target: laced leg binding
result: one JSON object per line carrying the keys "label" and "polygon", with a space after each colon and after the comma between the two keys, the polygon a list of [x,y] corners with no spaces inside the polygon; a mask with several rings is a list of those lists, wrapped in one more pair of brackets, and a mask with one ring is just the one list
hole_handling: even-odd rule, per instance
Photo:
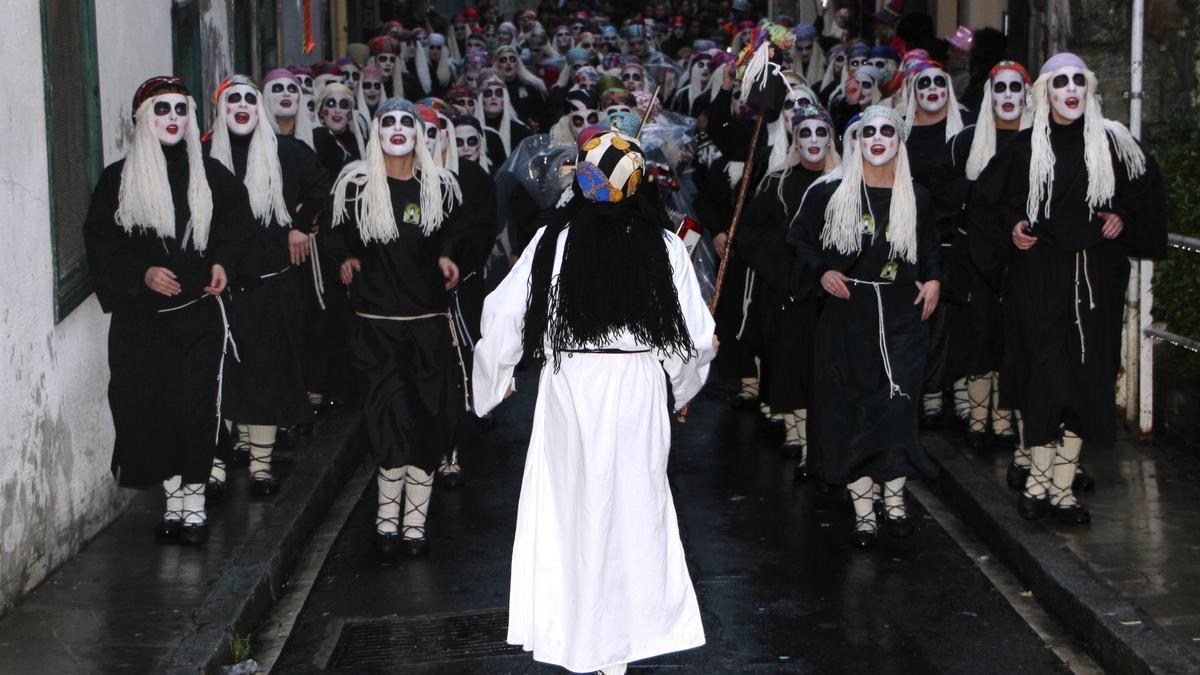
{"label": "laced leg binding", "polygon": [[247,431],[250,456],[249,473],[252,480],[266,480],[273,477],[271,466],[273,451],[275,444],[278,427],[266,425],[242,425]]}
{"label": "laced leg binding", "polygon": [[426,538],[426,522],[434,478],[432,474],[426,473],[414,466],[408,466],[405,474],[404,491],[404,511],[402,529],[404,539],[417,540]]}
{"label": "laced leg binding", "polygon": [[922,402],[923,410],[925,415],[939,415],[943,412],[944,405],[941,391],[927,393],[922,396]]}
{"label": "laced leg binding", "polygon": [[954,410],[957,417],[964,421],[969,421],[971,413],[972,401],[968,391],[969,378],[960,378],[952,384],[952,396],[954,403]]}
{"label": "laced leg binding", "polygon": [[208,520],[205,508],[205,495],[206,483],[189,483],[182,486],[182,514],[185,525],[198,525],[203,524]]}
{"label": "laced leg binding", "polygon": [[1013,462],[1018,466],[1024,468],[1029,468],[1032,462],[1030,450],[1026,445],[1024,441],[1024,431],[1023,422],[1015,411],[1013,414],[1016,419],[1016,427],[1018,438],[1018,443],[1014,455]]}
{"label": "laced leg binding", "polygon": [[883,484],[883,501],[886,517],[890,520],[898,520],[907,518],[907,511],[904,496],[904,489],[906,482],[906,477],[902,476],[891,480]]}
{"label": "laced leg binding", "polygon": [[1024,494],[1029,497],[1040,499],[1045,498],[1049,493],[1051,485],[1051,471],[1054,460],[1061,443],[1056,442],[1048,445],[1036,446],[1030,449],[1031,461],[1030,472],[1026,482]]}
{"label": "laced leg binding", "polygon": [[873,533],[877,532],[877,522],[874,507],[874,503],[876,492],[876,486],[870,477],[864,476],[846,486],[851,497],[855,518],[854,530]]}
{"label": "laced leg binding", "polygon": [[1015,432],[1017,424],[1017,412],[1000,407],[999,398],[999,373],[992,373],[993,384],[991,402],[991,416],[993,433],[998,436],[1010,437]]}
{"label": "laced leg binding", "polygon": [[795,446],[801,448],[800,463],[805,463],[807,454],[807,441],[806,437],[807,415],[806,409],[798,409],[784,414],[783,419],[785,430],[785,445]]}
{"label": "laced leg binding", "polygon": [[438,473],[443,476],[462,473],[462,469],[458,461],[458,450],[456,446],[449,454],[442,457],[440,464],[438,468]]}
{"label": "laced leg binding", "polygon": [[209,480],[215,483],[223,485],[226,481],[226,466],[225,461],[218,457],[214,457]]}
{"label": "laced leg binding", "polygon": [[405,471],[403,467],[391,469],[377,468],[377,489],[378,493],[377,504],[376,527],[377,532],[384,534],[394,534],[400,532],[401,520],[401,502],[405,475]]}
{"label": "laced leg binding", "polygon": [[[969,408],[968,431],[974,434],[981,434],[986,433],[988,426],[988,415],[990,411],[993,384],[991,374],[979,376],[969,376],[966,380],[965,394],[967,398],[967,403]],[[956,398],[959,391],[956,389]]]}
{"label": "laced leg binding", "polygon": [[743,377],[741,380],[741,389],[739,395],[740,397],[757,399],[759,395],[759,382],[757,377]]}
{"label": "laced leg binding", "polygon": [[1053,462],[1049,492],[1052,505],[1066,507],[1076,506],[1078,502],[1073,492],[1072,485],[1076,472],[1083,440],[1071,431],[1065,431],[1062,444],[1058,446]]}
{"label": "laced leg binding", "polygon": [[177,475],[163,481],[163,487],[165,499],[165,508],[163,520],[178,522],[183,520],[184,516],[183,512],[184,508],[182,481],[182,477]]}

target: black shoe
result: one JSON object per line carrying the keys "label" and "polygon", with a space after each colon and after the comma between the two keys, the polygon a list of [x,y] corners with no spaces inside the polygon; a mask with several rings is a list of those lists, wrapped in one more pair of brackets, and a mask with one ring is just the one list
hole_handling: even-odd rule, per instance
{"label": "black shoe", "polygon": [[922,413],[919,422],[920,428],[924,430],[937,430],[943,428],[943,411],[938,411],[934,413]]}
{"label": "black shoe", "polygon": [[903,538],[911,536],[916,531],[908,515],[900,518],[886,518],[884,522],[886,530],[890,535],[899,538]]}
{"label": "black shoe", "polygon": [[808,479],[809,475],[806,460],[795,464],[793,475],[795,481],[804,481]]}
{"label": "black shoe", "polygon": [[454,471],[456,472],[439,473],[439,476],[447,488],[459,488],[463,483],[463,476],[461,471]]}
{"label": "black shoe", "polygon": [[217,480],[211,477],[207,481],[205,492],[206,503],[211,503],[221,501],[224,496],[226,488],[226,482]]}
{"label": "black shoe", "polygon": [[730,405],[734,410],[743,411],[757,411],[759,408],[759,401],[757,397],[744,394],[739,394],[730,399]]}
{"label": "black shoe", "polygon": [[874,531],[860,530],[854,530],[850,538],[851,544],[857,548],[864,549],[871,549],[875,544],[877,539],[877,535]]}
{"label": "black shoe", "polygon": [[1023,493],[1019,499],[1018,506],[1018,512],[1021,517],[1028,520],[1034,520],[1039,519],[1046,515],[1049,509],[1049,501],[1047,497],[1035,498],[1027,495]]}
{"label": "black shoe", "polygon": [[291,427],[279,427],[277,434],[277,446],[281,449],[295,447],[300,441],[302,434],[298,427],[293,426]]}
{"label": "black shoe", "polygon": [[279,490],[279,481],[274,477],[270,475],[262,475],[252,478],[251,489],[251,493],[256,496],[265,497],[276,494]]}
{"label": "black shoe", "polygon": [[208,540],[210,532],[209,526],[206,522],[196,524],[184,523],[181,529],[180,540],[183,544],[190,545],[198,545],[202,544]]}
{"label": "black shoe", "polygon": [[1012,432],[993,434],[991,443],[994,448],[999,449],[1015,450],[1018,444],[1017,434]]}
{"label": "black shoe", "polygon": [[173,520],[164,518],[156,527],[155,534],[157,539],[167,542],[178,540],[181,533],[182,525],[182,521],[178,520]]}
{"label": "black shoe", "polygon": [[234,466],[247,466],[250,461],[250,454],[249,449],[234,448],[227,463],[227,467]]}
{"label": "black shoe", "polygon": [[389,533],[384,533],[377,530],[375,533],[374,542],[375,548],[381,562],[389,562],[397,557],[401,549],[402,538],[399,532]]}
{"label": "black shoe", "polygon": [[425,536],[417,539],[402,538],[405,556],[414,557],[425,555],[429,552],[429,541]]}
{"label": "black shoe", "polygon": [[1072,483],[1072,490],[1078,492],[1088,492],[1095,489],[1095,482],[1082,466],[1079,466]]}
{"label": "black shoe", "polygon": [[1026,484],[1030,471],[1030,467],[1023,467],[1012,461],[1007,470],[1006,481],[1009,488],[1015,490],[1023,490]]}
{"label": "black shoe", "polygon": [[973,450],[978,451],[986,450],[989,446],[990,437],[985,433],[980,432],[966,431],[966,445]]}
{"label": "black shoe", "polygon": [[1081,505],[1077,504],[1072,506],[1057,506],[1051,505],[1049,508],[1051,514],[1057,522],[1064,524],[1086,524],[1090,522],[1090,515],[1086,508]]}
{"label": "black shoe", "polygon": [[781,447],[781,457],[791,459],[798,457],[802,454],[803,445],[799,444],[793,444],[785,442]]}

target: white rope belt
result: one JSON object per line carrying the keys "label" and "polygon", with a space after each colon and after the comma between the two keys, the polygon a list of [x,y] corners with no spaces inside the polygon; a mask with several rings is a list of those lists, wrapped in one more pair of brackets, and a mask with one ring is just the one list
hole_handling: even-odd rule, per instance
{"label": "white rope belt", "polygon": [[1081,301],[1079,295],[1080,259],[1082,255],[1082,264],[1083,276],[1088,293],[1088,311],[1095,310],[1094,296],[1087,267],[1087,251],[1075,252],[1074,295],[1074,307],[1076,318],[1076,324],[1080,339],[1081,355],[1081,364],[1086,363],[1086,350],[1085,339],[1080,310]]}
{"label": "white rope belt", "polygon": [[909,398],[894,381],[892,368],[887,343],[884,314],[880,287],[893,284],[890,282],[873,282],[854,279],[848,279],[854,284],[872,286],[876,296],[877,304],[877,316],[879,324],[879,345],[884,371],[889,383],[889,398],[893,398],[898,395],[905,398]]}
{"label": "white rope belt", "polygon": [[449,326],[452,343],[459,362],[463,382],[464,400],[464,410],[471,411],[470,399],[470,385],[461,348],[461,343],[457,328],[450,312],[429,313],[409,316],[402,316],[380,315],[362,312],[354,312],[357,316],[368,319],[406,322],[434,318],[443,318],[447,320]]}
{"label": "white rope belt", "polygon": [[217,429],[215,442],[219,442],[220,436],[220,430],[223,423],[222,412],[223,384],[223,369],[228,350],[232,348],[234,358],[240,363],[240,357],[238,353],[236,343],[233,338],[226,310],[221,296],[207,294],[182,305],[158,310],[158,313],[167,313],[183,309],[195,304],[209,297],[215,298],[219,309],[223,326],[223,334],[222,351],[217,372],[217,384],[216,405]]}
{"label": "white rope belt", "polygon": [[746,276],[742,302],[742,317],[738,331],[734,339],[741,339],[748,320],[748,311],[752,301],[753,286],[756,278],[754,270],[748,267],[746,271]]}
{"label": "white rope belt", "polygon": [[323,298],[325,290],[322,270],[319,262],[318,255],[319,251],[317,241],[317,232],[311,232],[308,237],[309,255],[310,263],[313,279],[313,283],[319,307],[322,311],[326,308]]}
{"label": "white rope belt", "polygon": [[284,274],[290,270],[290,265],[280,270],[261,275],[259,277],[260,280],[264,280],[270,278]]}

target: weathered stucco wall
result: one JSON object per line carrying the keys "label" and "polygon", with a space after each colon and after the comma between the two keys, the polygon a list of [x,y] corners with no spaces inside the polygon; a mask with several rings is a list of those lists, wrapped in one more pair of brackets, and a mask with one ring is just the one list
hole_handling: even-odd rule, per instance
{"label": "weathered stucco wall", "polygon": [[[8,90],[25,94],[6,96],[0,126],[0,269],[5,270],[5,283],[0,284],[0,412],[0,569],[0,613],[62,563],[120,511],[133,494],[116,488],[109,471],[113,433],[107,398],[107,321],[93,295],[57,325],[54,320],[54,285],[49,208],[41,33],[39,2],[6,3],[4,20],[0,22],[0,54],[7,67]],[[171,71],[170,3],[153,0],[96,0],[97,36],[105,162],[111,162],[123,155],[132,91],[147,76]]]}

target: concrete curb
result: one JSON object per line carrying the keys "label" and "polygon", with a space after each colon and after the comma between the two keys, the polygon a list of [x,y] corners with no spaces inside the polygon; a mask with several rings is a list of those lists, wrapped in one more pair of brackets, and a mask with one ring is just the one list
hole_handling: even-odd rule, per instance
{"label": "concrete curb", "polygon": [[176,675],[219,672],[220,666],[233,663],[233,634],[245,635],[253,631],[278,597],[307,540],[364,454],[364,444],[351,442],[361,415],[354,408],[323,417],[316,425],[307,450],[306,461],[296,463],[275,503],[256,530],[231,560],[194,615],[194,625],[156,672]]}
{"label": "concrete curb", "polygon": [[1200,673],[1200,660],[1165,633],[1155,620],[1096,576],[1083,560],[1062,545],[1056,536],[1041,525],[1024,521],[1016,512],[1014,496],[976,464],[959,453],[944,435],[923,433],[922,439],[931,457],[940,465],[942,472],[932,486],[939,496],[1005,564],[1012,568],[1041,604],[1083,640],[1094,659],[1107,671],[1126,673]]}

